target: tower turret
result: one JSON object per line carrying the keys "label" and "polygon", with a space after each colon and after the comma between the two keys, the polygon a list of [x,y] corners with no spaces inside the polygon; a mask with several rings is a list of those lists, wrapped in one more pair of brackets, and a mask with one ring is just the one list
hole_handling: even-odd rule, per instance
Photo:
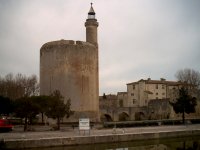
{"label": "tower turret", "polygon": [[85,23],[86,31],[86,42],[88,42],[94,44],[96,46],[98,46],[97,33],[97,28],[99,24],[98,23],[96,18],[95,17],[95,12],[92,6],[92,2],[91,5],[90,9],[88,13],[88,17]]}

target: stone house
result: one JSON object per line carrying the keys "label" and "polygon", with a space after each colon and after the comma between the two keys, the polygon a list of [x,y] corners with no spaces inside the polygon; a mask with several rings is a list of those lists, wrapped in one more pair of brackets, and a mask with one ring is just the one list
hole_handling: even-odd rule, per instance
{"label": "stone house", "polygon": [[118,107],[129,107],[127,99],[127,92],[118,92],[117,95]]}
{"label": "stone house", "polygon": [[185,85],[186,84],[182,82],[170,81],[166,81],[166,80],[162,78],[159,80],[152,80],[149,78],[146,80],[142,79],[136,82],[128,83],[127,86],[127,98],[128,106],[131,107],[137,107],[148,106],[148,102],[149,104],[150,100],[157,99],[164,99],[175,100],[177,97],[178,99],[178,92],[181,87]]}

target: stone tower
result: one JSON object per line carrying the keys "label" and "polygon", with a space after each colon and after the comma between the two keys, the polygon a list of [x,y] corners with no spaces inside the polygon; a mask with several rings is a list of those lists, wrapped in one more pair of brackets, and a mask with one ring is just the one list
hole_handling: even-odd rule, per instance
{"label": "stone tower", "polygon": [[98,23],[95,17],[95,13],[91,3],[90,10],[88,14],[88,17],[85,23],[86,31],[86,42],[81,41],[65,40],[54,41],[46,43],[41,47],[40,52],[40,95],[50,95],[53,91],[58,90],[60,91],[65,100],[71,99],[71,109],[75,112],[71,120],[74,121],[81,117],[89,117],[93,121],[99,121],[99,82],[98,59],[98,52],[97,31]]}
{"label": "stone tower", "polygon": [[88,18],[85,23],[86,31],[86,42],[92,43],[93,44],[97,46],[98,46],[97,35],[97,31],[98,23],[96,19],[95,18],[95,14],[94,10],[92,6],[92,2],[91,4],[91,7],[88,13]]}

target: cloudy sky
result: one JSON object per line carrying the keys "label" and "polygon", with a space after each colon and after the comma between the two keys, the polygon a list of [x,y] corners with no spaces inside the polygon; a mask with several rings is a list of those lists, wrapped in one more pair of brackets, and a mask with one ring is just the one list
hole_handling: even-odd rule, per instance
{"label": "cloudy sky", "polygon": [[[175,74],[178,70],[186,68],[191,68],[200,72],[200,0],[105,0],[93,0],[96,17],[99,23],[98,34],[99,45],[100,75],[100,95],[105,92],[107,94],[111,93],[114,94],[118,91],[126,91],[126,83],[148,78],[155,79],[165,78],[168,80],[175,80]],[[85,29],[84,25],[90,6],[91,0],[11,0],[0,0],[0,75],[3,76],[9,73],[20,73],[28,75],[35,74],[39,77],[39,51],[42,45],[47,42],[61,39],[72,40],[80,40],[85,41]]]}

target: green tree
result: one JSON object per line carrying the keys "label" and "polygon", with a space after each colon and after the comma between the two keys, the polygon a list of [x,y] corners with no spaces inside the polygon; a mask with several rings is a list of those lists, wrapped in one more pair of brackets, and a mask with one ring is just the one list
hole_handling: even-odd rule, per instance
{"label": "green tree", "polygon": [[60,130],[60,121],[65,115],[67,118],[71,115],[71,111],[70,109],[71,103],[70,99],[68,99],[66,104],[64,103],[64,99],[63,97],[58,90],[57,90],[53,92],[50,97],[51,97],[49,101],[48,106],[49,107],[46,113],[47,116],[51,118],[57,119],[57,129]]}
{"label": "green tree", "polygon": [[182,120],[184,124],[185,122],[185,113],[189,114],[190,113],[194,113],[195,111],[195,106],[197,105],[196,98],[191,96],[188,94],[188,90],[186,88],[182,87],[179,91],[179,98],[176,99],[176,101],[172,102],[169,103],[172,105],[175,112],[176,113],[182,113]]}
{"label": "green tree", "polygon": [[11,113],[13,112],[13,105],[12,100],[9,99],[9,98],[2,96],[0,96],[0,116],[2,114],[3,115],[7,115],[7,116]]}
{"label": "green tree", "polygon": [[43,95],[39,96],[33,96],[32,98],[34,103],[38,105],[39,111],[42,115],[42,123],[44,123],[44,113],[45,115],[48,110],[49,106],[48,105],[49,100],[50,102],[51,97],[50,96],[46,96]]}
{"label": "green tree", "polygon": [[106,95],[107,94],[103,93],[103,99],[107,99]]}
{"label": "green tree", "polygon": [[32,123],[32,119],[36,117],[36,116],[39,112],[39,108],[38,104],[35,103],[33,99],[33,97],[23,97],[19,99],[18,99],[14,102],[15,106],[14,111],[16,116],[21,118],[24,119],[25,119],[24,126],[24,131],[27,131],[28,129],[28,120],[31,125]]}

